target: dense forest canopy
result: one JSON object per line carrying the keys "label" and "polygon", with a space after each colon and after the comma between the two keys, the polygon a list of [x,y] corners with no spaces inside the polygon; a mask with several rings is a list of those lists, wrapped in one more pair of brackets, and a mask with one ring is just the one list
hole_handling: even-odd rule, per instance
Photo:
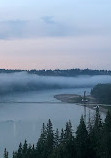
{"label": "dense forest canopy", "polygon": [[111,104],[111,84],[99,84],[95,86],[91,91],[91,95],[95,97],[99,103],[107,104]]}
{"label": "dense forest canopy", "polygon": [[[43,124],[40,137],[35,145],[28,144],[26,140],[25,140],[24,144],[20,143],[17,151],[13,152],[13,158],[111,158],[111,112],[108,111],[104,122],[102,122],[99,112],[99,108],[97,107],[95,116],[94,117],[92,121],[90,118],[86,127],[83,116],[81,117],[79,126],[78,126],[76,131],[72,129],[71,120],[66,123],[65,129],[61,129],[61,131],[60,132],[57,128],[54,132],[53,125],[50,119],[46,125],[43,122]],[[8,158],[8,153],[6,149],[4,151],[4,158]]]}
{"label": "dense forest canopy", "polygon": [[83,69],[75,69],[59,70],[60,69],[52,70],[34,70],[36,69],[32,70],[15,70],[7,69],[9,70],[4,69],[0,69],[0,73],[10,73],[17,72],[26,71],[31,74],[35,74],[43,76],[67,76],[68,78],[68,76],[72,77],[70,76],[85,75],[111,75],[111,71],[105,70],[99,70]]}

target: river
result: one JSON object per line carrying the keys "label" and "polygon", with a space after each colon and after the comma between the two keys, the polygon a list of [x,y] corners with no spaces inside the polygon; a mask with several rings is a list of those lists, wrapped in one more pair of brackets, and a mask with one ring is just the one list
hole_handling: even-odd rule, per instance
{"label": "river", "polygon": [[[53,123],[54,129],[58,128],[60,129],[65,126],[66,121],[71,120],[73,127],[76,131],[77,126],[79,123],[81,115],[84,114],[84,107],[79,105],[66,103],[63,103],[59,101],[54,98],[54,95],[59,94],[83,94],[84,90],[86,90],[88,95],[91,89],[92,88],[77,88],[73,89],[65,89],[37,91],[32,91],[21,93],[15,93],[13,94],[11,93],[6,96],[0,98],[1,103],[0,104],[0,153],[2,156],[5,146],[11,155],[12,151],[17,149],[20,142],[24,142],[25,139],[27,139],[28,143],[36,143],[38,138],[39,138],[42,125],[42,123],[47,123],[48,119],[51,119],[52,123]],[[94,114],[94,110],[90,110],[92,116]],[[87,107],[87,116],[89,116],[89,110]],[[102,114],[103,116],[104,118],[104,114]]]}

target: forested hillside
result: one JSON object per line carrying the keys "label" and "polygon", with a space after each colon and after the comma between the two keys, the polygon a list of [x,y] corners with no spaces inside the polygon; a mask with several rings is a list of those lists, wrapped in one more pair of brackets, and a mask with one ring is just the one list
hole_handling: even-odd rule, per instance
{"label": "forested hillside", "polygon": [[110,104],[111,104],[111,84],[99,84],[95,86],[91,91],[91,95],[96,98],[99,103]]}

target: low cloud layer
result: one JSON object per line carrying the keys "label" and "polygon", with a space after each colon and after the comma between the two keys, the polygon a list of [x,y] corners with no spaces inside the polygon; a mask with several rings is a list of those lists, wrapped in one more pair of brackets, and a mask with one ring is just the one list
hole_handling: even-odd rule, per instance
{"label": "low cloud layer", "polygon": [[14,92],[18,92],[37,90],[57,89],[71,88],[75,88],[91,87],[91,88],[95,85],[99,83],[111,83],[111,76],[87,76],[69,77],[53,77],[41,76],[30,74],[29,74],[26,72],[22,72],[18,73],[2,74],[0,74],[0,93],[3,94]]}
{"label": "low cloud layer", "polygon": [[16,39],[27,38],[50,37],[66,37],[70,36],[72,37],[83,36],[87,36],[98,35],[96,36],[110,34],[110,28],[108,27],[107,26],[105,30],[104,27],[93,25],[95,26],[89,26],[91,25],[86,26],[86,25],[81,26],[81,24],[76,25],[76,24],[69,21],[70,22],[62,22],[55,20],[53,16],[42,16],[44,17],[40,17],[35,20],[8,20],[0,21],[0,39]]}

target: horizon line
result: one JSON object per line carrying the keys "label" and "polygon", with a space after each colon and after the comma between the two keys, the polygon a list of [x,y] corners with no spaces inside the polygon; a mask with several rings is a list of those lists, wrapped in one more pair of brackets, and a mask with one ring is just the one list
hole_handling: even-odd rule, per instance
{"label": "horizon line", "polygon": [[111,71],[109,68],[109,70],[107,69],[95,69],[85,68],[83,69],[79,68],[75,68],[61,69],[34,69],[36,68],[32,69],[16,69],[18,68],[14,69],[9,68],[11,69],[1,68],[0,69],[1,70],[6,70],[19,71],[33,71],[31,70],[40,71],[44,71],[42,70],[46,71],[50,70],[53,71],[62,70],[60,71],[67,70],[85,70],[98,71]]}

